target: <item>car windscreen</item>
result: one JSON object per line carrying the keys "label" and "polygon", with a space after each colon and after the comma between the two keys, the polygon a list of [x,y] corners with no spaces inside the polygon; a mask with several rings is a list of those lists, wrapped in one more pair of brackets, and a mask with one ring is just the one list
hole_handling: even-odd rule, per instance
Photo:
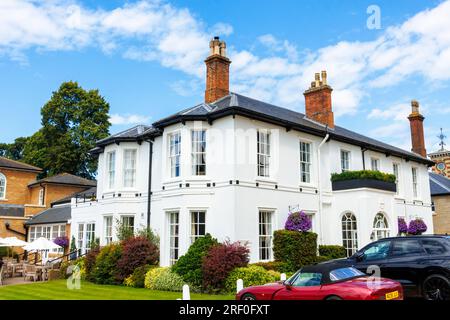
{"label": "car windscreen", "polygon": [[293,281],[290,282],[292,286],[299,287],[319,286],[321,283],[322,277],[322,273],[306,272],[300,272],[298,273],[297,273],[296,277],[291,280]]}
{"label": "car windscreen", "polygon": [[336,269],[330,272],[330,280],[333,281],[339,281],[356,277],[365,276],[365,274],[358,270],[352,267],[345,267],[347,268],[342,268]]}

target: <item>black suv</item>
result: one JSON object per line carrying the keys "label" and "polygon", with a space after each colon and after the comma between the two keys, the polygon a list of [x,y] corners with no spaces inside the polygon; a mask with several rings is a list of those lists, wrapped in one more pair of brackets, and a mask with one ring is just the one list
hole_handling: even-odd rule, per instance
{"label": "black suv", "polygon": [[369,274],[373,273],[371,266],[375,265],[379,267],[381,272],[380,276],[398,281],[402,284],[404,291],[405,297],[423,297],[430,300],[450,300],[450,236],[433,236],[424,235],[420,236],[396,237],[381,239],[366,246],[347,259],[340,260],[343,264],[353,266],[362,271]]}

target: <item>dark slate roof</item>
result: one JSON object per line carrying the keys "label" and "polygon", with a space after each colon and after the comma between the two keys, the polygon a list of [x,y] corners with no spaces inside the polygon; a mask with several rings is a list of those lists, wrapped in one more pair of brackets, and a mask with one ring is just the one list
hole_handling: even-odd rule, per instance
{"label": "dark slate roof", "polygon": [[40,172],[43,170],[42,169],[25,163],[9,159],[4,157],[0,157],[0,168],[11,169],[22,170],[36,172]]}
{"label": "dark slate roof", "polygon": [[288,130],[293,129],[323,137],[328,133],[331,139],[333,139],[376,151],[412,160],[430,165],[434,165],[434,163],[418,154],[407,151],[357,133],[338,126],[334,128],[328,128],[322,124],[316,122],[306,118],[305,114],[277,106],[241,95],[240,94],[230,93],[230,94],[210,104],[203,103],[181,111],[168,117],[162,119],[154,123],[140,135],[136,135],[136,127],[99,141],[96,147],[102,147],[107,144],[115,142],[115,136],[125,136],[135,141],[147,137],[153,137],[161,134],[164,127],[175,123],[192,120],[202,120],[210,122],[222,117],[232,115],[239,115],[266,122],[282,126]]}
{"label": "dark slate roof", "polygon": [[152,126],[142,125],[138,125],[131,128],[112,135],[106,138],[97,141],[97,147],[99,147],[114,143],[126,141],[135,141],[141,137],[145,131],[147,131],[152,128],[150,127]]}
{"label": "dark slate roof", "polygon": [[95,187],[93,187],[86,190],[79,192],[77,192],[73,194],[58,200],[52,202],[52,206],[53,206],[61,204],[71,203],[71,199],[75,197],[81,198],[85,197],[88,198],[92,197],[92,195],[96,196],[96,192],[97,188]]}
{"label": "dark slate roof", "polygon": [[20,217],[24,217],[24,214],[25,210],[23,205],[2,204],[0,204],[0,205],[0,216]]}
{"label": "dark slate roof", "polygon": [[67,223],[71,218],[71,205],[61,205],[63,206],[58,206],[50,208],[34,216],[25,223],[27,225],[48,224],[55,223]]}
{"label": "dark slate roof", "polygon": [[442,175],[431,172],[429,172],[430,189],[431,193],[432,196],[441,195],[450,195],[450,179],[449,179]]}
{"label": "dark slate roof", "polygon": [[60,174],[35,181],[29,184],[29,186],[31,186],[43,183],[54,184],[72,185],[77,186],[89,187],[96,186],[96,181],[87,179],[70,174],[66,173],[61,173],[63,174]]}
{"label": "dark slate roof", "polygon": [[320,136],[324,136],[329,132],[331,139],[337,140],[377,151],[410,159],[433,166],[433,162],[415,153],[410,152],[362,135],[339,126],[332,129],[309,119],[302,113],[250,98],[242,95],[232,93],[211,104],[201,104],[168,117],[154,123],[153,127],[157,128],[181,121],[194,119],[207,120],[211,121],[220,117],[231,114],[237,114],[280,125],[290,129],[294,129]]}

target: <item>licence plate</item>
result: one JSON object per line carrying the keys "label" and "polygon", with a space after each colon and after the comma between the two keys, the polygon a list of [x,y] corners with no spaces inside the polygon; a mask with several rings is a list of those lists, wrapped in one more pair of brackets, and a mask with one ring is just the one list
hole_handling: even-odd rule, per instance
{"label": "licence plate", "polygon": [[399,293],[398,291],[394,291],[392,292],[386,293],[385,298],[386,296],[386,300],[391,300],[399,297]]}

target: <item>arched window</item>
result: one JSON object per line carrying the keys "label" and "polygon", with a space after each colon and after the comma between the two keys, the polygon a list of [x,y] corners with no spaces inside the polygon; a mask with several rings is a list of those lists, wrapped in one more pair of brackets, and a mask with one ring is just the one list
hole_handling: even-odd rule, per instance
{"label": "arched window", "polygon": [[358,248],[357,229],[357,223],[355,215],[349,212],[348,212],[343,215],[342,220],[342,235],[343,245],[347,252],[347,256],[351,256],[356,252]]}
{"label": "arched window", "polygon": [[6,195],[6,178],[1,172],[0,174],[0,199],[5,199]]}
{"label": "arched window", "polygon": [[384,238],[389,237],[389,233],[390,233],[387,220],[384,214],[380,212],[376,214],[373,224],[373,231],[371,236],[371,240],[375,241]]}

